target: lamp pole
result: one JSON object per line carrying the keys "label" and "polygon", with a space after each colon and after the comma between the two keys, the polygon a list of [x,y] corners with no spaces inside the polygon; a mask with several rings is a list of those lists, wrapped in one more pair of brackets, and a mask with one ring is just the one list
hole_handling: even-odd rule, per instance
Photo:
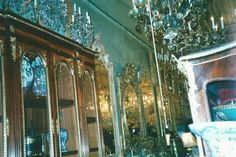
{"label": "lamp pole", "polygon": [[[153,46],[155,61],[156,68],[158,81],[160,93],[161,103],[161,108],[163,112],[164,122],[165,128],[168,128],[167,119],[165,110],[164,99],[162,89],[162,84],[161,80],[160,73],[159,63],[157,57],[157,53],[155,41],[154,31],[153,26],[153,22],[151,13],[150,0],[148,0],[147,3],[147,8],[149,12],[149,16],[151,27],[151,31]],[[163,129],[162,122],[160,121],[161,125],[160,123],[161,131],[161,132],[162,137],[164,132],[165,134],[165,129]]]}

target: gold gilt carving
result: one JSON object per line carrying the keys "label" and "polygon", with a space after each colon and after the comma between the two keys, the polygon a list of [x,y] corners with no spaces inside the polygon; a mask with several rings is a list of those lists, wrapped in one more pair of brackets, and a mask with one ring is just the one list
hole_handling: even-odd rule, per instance
{"label": "gold gilt carving", "polygon": [[14,26],[10,25],[9,30],[11,33],[15,33],[15,29]]}
{"label": "gold gilt carving", "polygon": [[81,61],[79,60],[76,61],[78,72],[78,74],[81,79],[82,76],[82,72]]}
{"label": "gold gilt carving", "polygon": [[19,56],[20,58],[23,52],[23,50],[22,46],[20,46],[18,47],[19,51]]}
{"label": "gold gilt carving", "polygon": [[125,68],[123,70],[119,75],[120,81],[120,89],[123,94],[123,90],[124,92],[129,84],[130,85],[135,88],[136,84],[137,85],[136,81],[137,83],[137,77],[136,79],[137,74],[135,65],[133,64],[126,64]]}
{"label": "gold gilt carving", "polygon": [[78,59],[80,55],[78,51],[75,51],[74,54],[74,58],[77,59]]}
{"label": "gold gilt carving", "polygon": [[10,45],[12,57],[13,61],[15,62],[17,58],[16,47],[16,37],[10,37]]}
{"label": "gold gilt carving", "polygon": [[75,71],[74,66],[72,62],[70,62],[68,63],[71,68],[71,72],[73,76],[74,74],[74,69]]}
{"label": "gold gilt carving", "polygon": [[51,59],[52,62],[54,67],[56,66],[56,60],[55,56],[52,56]]}

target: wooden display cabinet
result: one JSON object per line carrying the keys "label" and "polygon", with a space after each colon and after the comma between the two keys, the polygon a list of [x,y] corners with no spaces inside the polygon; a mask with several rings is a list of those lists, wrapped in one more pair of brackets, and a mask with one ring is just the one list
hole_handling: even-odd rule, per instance
{"label": "wooden display cabinet", "polygon": [[[53,157],[68,156],[72,157],[79,156],[97,156],[102,155],[98,116],[96,104],[95,87],[93,73],[96,53],[67,38],[22,18],[12,13],[0,11],[0,45],[1,59],[0,98],[1,102],[0,107],[0,141],[1,145],[0,152],[0,156],[18,157],[23,156],[31,157],[32,156],[48,156]],[[91,123],[96,123],[95,128],[96,137],[90,137],[91,133],[88,133]],[[92,138],[97,138],[96,143],[90,148],[90,142]],[[94,110],[87,112],[89,106]],[[84,97],[89,94],[89,99]],[[91,153],[90,149],[96,149]],[[87,78],[88,82],[84,83]]]}

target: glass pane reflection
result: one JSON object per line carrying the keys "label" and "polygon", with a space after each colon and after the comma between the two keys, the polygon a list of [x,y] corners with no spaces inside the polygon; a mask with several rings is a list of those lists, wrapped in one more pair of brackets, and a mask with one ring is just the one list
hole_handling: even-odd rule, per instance
{"label": "glass pane reflection", "polygon": [[21,77],[22,81],[24,109],[25,139],[25,144],[26,156],[49,156],[50,149],[50,144],[49,121],[49,109],[48,104],[46,76],[46,71],[43,63],[40,57],[35,55],[32,53],[28,53],[23,56],[22,61],[22,68],[21,66],[22,73]]}
{"label": "glass pane reflection", "polygon": [[97,118],[95,104],[93,88],[93,85],[89,72],[86,71],[84,74],[83,84],[84,88],[84,96],[85,110],[87,125],[88,136],[89,152],[89,156],[92,157],[97,157],[99,156],[98,137]]}
{"label": "glass pane reflection", "polygon": [[[3,152],[4,145],[3,130],[3,108],[2,93],[2,70],[1,66],[0,67],[0,156],[3,156],[4,153]],[[1,65],[1,58],[0,59],[0,65]]]}
{"label": "glass pane reflection", "polygon": [[77,109],[75,101],[74,86],[72,74],[69,68],[65,63],[62,62],[58,64],[56,73],[57,79],[58,101],[58,105],[60,129],[60,143],[62,155],[63,156],[77,157],[79,153],[79,140],[77,116]]}

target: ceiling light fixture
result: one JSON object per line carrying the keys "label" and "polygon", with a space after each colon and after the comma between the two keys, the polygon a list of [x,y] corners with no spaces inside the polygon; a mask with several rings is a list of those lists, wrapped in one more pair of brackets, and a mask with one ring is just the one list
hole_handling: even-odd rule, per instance
{"label": "ceiling light fixture", "polygon": [[[136,31],[145,33],[146,38],[151,39],[152,37],[151,29],[155,30],[154,31],[154,36],[157,41],[161,41],[162,45],[167,47],[167,49],[173,53],[186,52],[207,48],[211,46],[225,42],[225,34],[224,27],[220,27],[220,28],[216,25],[213,29],[208,26],[208,22],[206,20],[206,1],[202,0],[132,0],[132,8],[129,15],[137,21],[136,27]],[[151,14],[151,20],[149,15]]]}

